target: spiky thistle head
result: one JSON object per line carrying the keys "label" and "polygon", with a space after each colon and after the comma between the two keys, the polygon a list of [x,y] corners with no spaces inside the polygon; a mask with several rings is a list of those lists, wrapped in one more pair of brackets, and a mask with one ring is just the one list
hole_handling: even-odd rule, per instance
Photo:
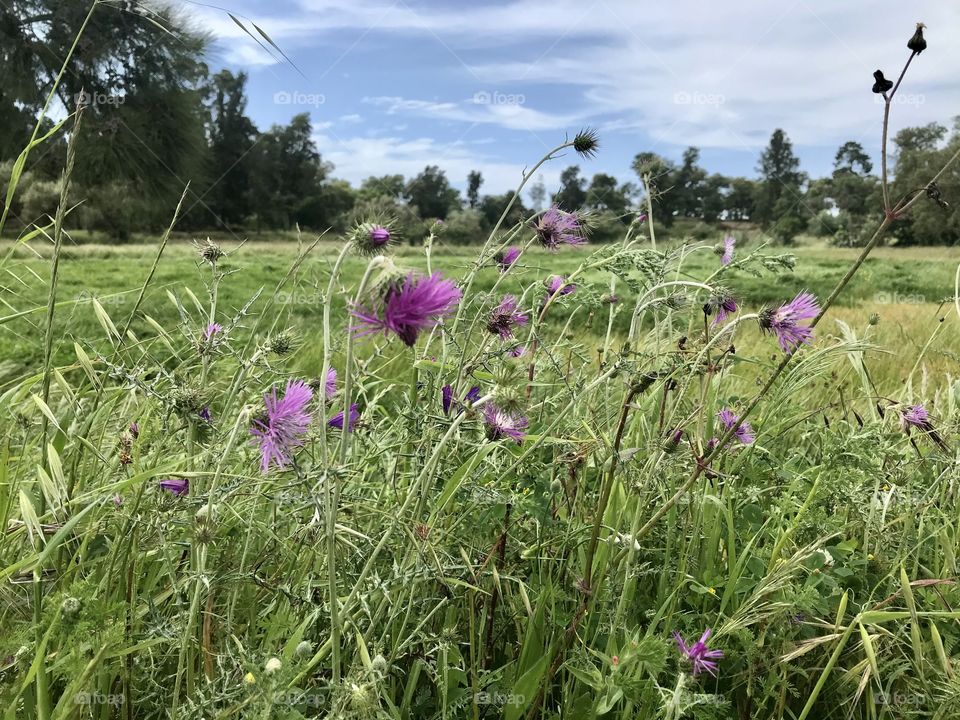
{"label": "spiky thistle head", "polygon": [[596,154],[599,147],[599,139],[597,131],[591,128],[584,128],[575,136],[572,145],[574,149],[581,157],[588,158],[593,158]]}
{"label": "spiky thistle head", "polygon": [[385,220],[383,221],[367,221],[358,223],[349,234],[349,239],[359,254],[367,256],[373,256],[385,253],[391,244],[396,242],[396,232],[391,221]]}

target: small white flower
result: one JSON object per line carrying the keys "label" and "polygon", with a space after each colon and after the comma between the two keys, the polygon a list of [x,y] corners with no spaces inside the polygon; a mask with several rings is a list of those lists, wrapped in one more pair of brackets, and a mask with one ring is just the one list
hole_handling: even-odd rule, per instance
{"label": "small white flower", "polygon": [[273,657],[268,660],[265,666],[265,673],[269,675],[278,672],[282,667],[282,662],[279,658]]}

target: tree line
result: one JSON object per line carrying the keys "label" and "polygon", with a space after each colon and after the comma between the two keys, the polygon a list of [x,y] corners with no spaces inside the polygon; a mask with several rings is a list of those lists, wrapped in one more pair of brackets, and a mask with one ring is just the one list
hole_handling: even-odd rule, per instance
{"label": "tree line", "polygon": [[[78,134],[73,196],[84,200],[70,214],[69,226],[94,231],[119,240],[165,227],[187,181],[191,182],[179,228],[192,231],[217,230],[246,234],[299,228],[341,231],[363,218],[390,218],[401,234],[415,243],[437,219],[444,220],[446,241],[467,243],[484,237],[509,204],[510,194],[482,194],[484,179],[480,171],[469,172],[462,195],[439,166],[430,165],[412,179],[398,175],[370,176],[357,187],[337,177],[315,143],[309,113],[296,114],[287,124],[260,129],[247,114],[246,74],[225,69],[212,73],[203,60],[211,38],[191,27],[188,17],[168,8],[119,1],[93,13],[55,97],[65,113],[84,103],[80,128],[68,126],[30,157],[11,211],[23,228],[42,221],[56,206],[68,132]],[[511,208],[510,223],[554,203],[569,211],[588,211],[595,241],[613,239],[649,205],[666,230],[708,236],[721,224],[750,223],[785,244],[801,233],[820,235],[840,245],[858,245],[874,225],[882,207],[879,174],[862,146],[853,140],[838,147],[831,175],[813,179],[803,172],[786,132],[777,128],[759,158],[756,178],[730,177],[703,169],[698,148],[687,148],[679,163],[651,152],[637,153],[632,165],[636,178],[626,183],[604,172],[586,176],[578,165],[566,167],[552,193],[538,177]],[[87,13],[86,4],[41,0],[22,0],[11,5],[0,4],[0,57],[5,71],[0,90],[0,186],[6,183],[16,158],[28,142],[52,83]],[[960,117],[951,129],[937,123],[901,130],[892,140],[893,195],[915,192],[960,142]],[[948,244],[960,241],[960,215],[951,199],[960,197],[960,169],[940,179],[934,197],[897,225],[896,236],[902,244]]]}

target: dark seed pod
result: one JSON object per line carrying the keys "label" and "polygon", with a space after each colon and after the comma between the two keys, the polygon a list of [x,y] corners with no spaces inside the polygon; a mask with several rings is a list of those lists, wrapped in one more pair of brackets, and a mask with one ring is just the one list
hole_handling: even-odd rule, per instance
{"label": "dark seed pod", "polygon": [[875,82],[872,88],[872,92],[878,94],[884,93],[893,88],[893,82],[885,78],[882,71],[878,69],[873,74]]}

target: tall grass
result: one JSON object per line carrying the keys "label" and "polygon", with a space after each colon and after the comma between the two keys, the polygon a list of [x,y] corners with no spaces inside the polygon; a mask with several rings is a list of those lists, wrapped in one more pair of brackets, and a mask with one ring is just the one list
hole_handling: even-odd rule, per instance
{"label": "tall grass", "polygon": [[[321,238],[305,243],[268,288],[227,304],[231,257],[209,243],[197,243],[196,267],[204,294],[179,284],[163,290],[176,319],[158,323],[153,291],[178,210],[128,314],[93,299],[77,307],[90,312],[100,335],[75,338],[69,360],[55,363],[54,341],[63,327],[58,282],[64,212],[71,206],[68,160],[61,209],[53,223],[41,366],[4,385],[0,476],[1,702],[6,718],[460,717],[839,718],[956,717],[960,709],[954,657],[958,643],[956,393],[953,377],[935,385],[923,374],[925,346],[900,364],[910,371],[898,393],[879,395],[871,372],[874,338],[848,323],[834,339],[819,324],[888,229],[922,194],[888,202],[877,234],[822,301],[813,323],[819,338],[786,354],[756,326],[764,308],[744,306],[719,325],[703,307],[738,294],[737,282],[747,271],[777,283],[792,262],[763,248],[739,251],[727,266],[701,246],[656,246],[652,205],[615,245],[546,251],[529,223],[496,230],[456,283],[464,294],[453,312],[410,344],[391,332],[359,337],[347,310],[395,298],[407,273],[403,255],[364,257],[361,274],[344,272],[366,241],[362,227],[345,240],[315,286],[306,273]],[[249,431],[266,423],[264,395],[297,377],[297,362],[310,353],[319,359],[308,428],[286,467],[263,472]],[[530,319],[509,340],[489,332],[490,316],[509,286]],[[308,289],[323,296],[319,327],[295,327],[280,298]],[[715,675],[699,672],[673,634],[690,646],[709,628],[708,647],[723,652]],[[503,437],[486,416],[491,406],[529,421],[521,441]],[[524,248],[520,261],[501,273],[495,254],[510,244]],[[592,135],[581,133],[540,160],[568,148],[590,155]],[[573,266],[551,293],[544,287],[560,257]],[[327,421],[357,403],[360,420],[337,429]],[[424,262],[435,271],[456,275],[430,243]],[[324,394],[328,367],[339,372],[334,396]],[[904,421],[918,404],[931,412],[923,423]],[[10,297],[4,323],[23,316]]]}

